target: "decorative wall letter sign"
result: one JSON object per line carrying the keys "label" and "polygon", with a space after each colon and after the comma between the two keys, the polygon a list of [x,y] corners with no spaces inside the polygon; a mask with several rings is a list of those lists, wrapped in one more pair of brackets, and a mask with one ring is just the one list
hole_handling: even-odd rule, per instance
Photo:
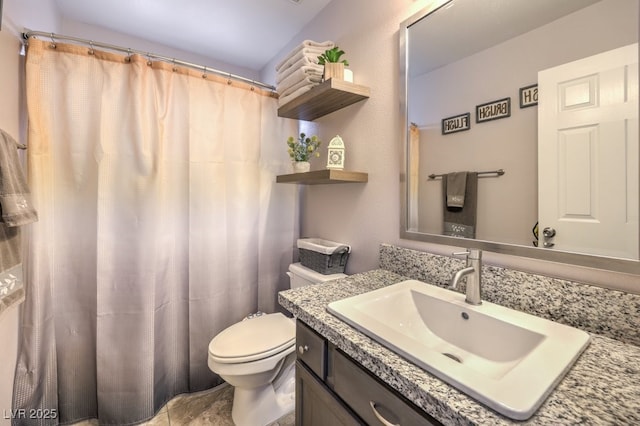
{"label": "decorative wall letter sign", "polygon": [[510,97],[475,106],[476,108],[476,122],[478,123],[498,119],[505,118],[510,116]]}
{"label": "decorative wall letter sign", "polygon": [[457,132],[468,130],[470,129],[470,113],[466,113],[459,115],[450,117],[442,119],[442,134],[444,135]]}
{"label": "decorative wall letter sign", "polygon": [[534,106],[538,104],[538,85],[534,84],[526,87],[520,88],[519,93],[520,91],[520,108],[524,108]]}

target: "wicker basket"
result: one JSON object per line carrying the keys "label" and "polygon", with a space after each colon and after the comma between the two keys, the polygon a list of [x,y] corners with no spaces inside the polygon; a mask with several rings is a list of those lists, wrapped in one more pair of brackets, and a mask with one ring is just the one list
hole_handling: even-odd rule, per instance
{"label": "wicker basket", "polygon": [[346,265],[350,252],[350,246],[343,244],[325,240],[312,238],[298,240],[300,263],[304,266],[322,274],[327,275],[331,274],[344,273]]}

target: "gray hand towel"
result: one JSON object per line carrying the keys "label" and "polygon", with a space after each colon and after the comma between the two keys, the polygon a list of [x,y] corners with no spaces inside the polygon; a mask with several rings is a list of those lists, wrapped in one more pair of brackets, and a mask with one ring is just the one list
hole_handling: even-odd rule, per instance
{"label": "gray hand towel", "polygon": [[8,134],[0,129],[0,222],[9,227],[19,226],[37,221],[37,214],[30,201],[30,193],[17,153],[17,148],[24,148],[24,145],[19,144]]}
{"label": "gray hand towel", "polygon": [[463,207],[449,207],[447,204],[447,191],[448,181],[447,176],[443,177],[443,224],[444,226],[443,235],[467,238],[475,238],[475,234],[477,210],[477,172],[467,172],[464,199],[465,199]]}
{"label": "gray hand towel", "polygon": [[[19,264],[14,267],[0,273],[0,316],[11,307],[24,301],[25,297],[25,291],[23,282],[22,265]],[[12,228],[16,230],[20,228]]]}
{"label": "gray hand towel", "polygon": [[456,207],[461,208],[464,206],[466,186],[467,176],[467,172],[455,172],[453,173],[448,173],[442,180],[446,179],[446,189],[447,187],[446,196],[446,205],[449,207]]}
{"label": "gray hand towel", "polygon": [[4,224],[0,222],[0,273],[1,273],[21,263],[21,244],[20,227],[8,227]]}

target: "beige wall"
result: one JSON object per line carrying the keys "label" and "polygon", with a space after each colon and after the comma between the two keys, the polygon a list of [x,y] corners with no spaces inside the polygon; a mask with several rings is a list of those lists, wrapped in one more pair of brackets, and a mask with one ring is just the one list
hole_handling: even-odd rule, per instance
{"label": "beige wall", "polygon": [[[301,208],[301,236],[315,236],[350,244],[353,248],[348,267],[351,273],[376,268],[379,242],[397,242],[399,225],[399,160],[398,139],[399,131],[398,86],[398,26],[411,9],[417,10],[416,1],[404,0],[390,2],[384,1],[351,0],[331,2],[318,17],[263,70],[263,80],[272,82],[276,63],[303,39],[310,39],[318,41],[333,40],[345,51],[354,75],[354,82],[371,87],[371,97],[365,101],[316,120],[312,126],[305,122],[305,127],[315,131],[325,143],[340,134],[346,145],[345,168],[369,173],[368,184],[318,185],[302,187]],[[326,163],[326,149],[322,149],[322,158],[312,159],[312,169],[322,169]]]}
{"label": "beige wall", "polygon": [[[59,18],[55,2],[51,1],[33,0],[4,0],[3,7],[5,20],[9,20],[13,27],[20,31],[25,29],[36,30],[41,30],[49,32],[59,32]],[[4,30],[4,21],[3,23],[3,32]]]}
{"label": "beige wall", "polygon": [[[400,23],[431,2],[403,0],[390,2],[382,0],[350,0],[333,2],[262,70],[262,81],[273,81],[275,64],[302,40],[309,39],[318,41],[335,40],[345,52],[355,76],[355,82],[371,87],[371,98],[316,120],[310,127],[326,142],[338,133],[344,139],[346,146],[346,169],[369,172],[369,182],[365,184],[321,185],[302,187],[300,211],[302,236],[316,236],[351,244],[354,249],[346,271],[354,273],[378,267],[378,245],[383,242],[440,254],[449,254],[454,248],[399,239],[400,165],[400,148],[398,32]],[[624,289],[640,293],[637,275],[621,274],[490,253],[485,253],[487,263],[615,288]],[[324,169],[326,155],[312,162],[312,169]]]}
{"label": "beige wall", "polygon": [[[16,140],[21,139],[19,115],[20,105],[20,62],[19,58],[20,42],[16,35],[10,33],[9,24],[3,23],[3,29],[0,33],[0,81],[0,93],[2,97],[0,104],[0,128],[13,135]],[[17,354],[18,334],[18,320],[19,308],[14,306],[0,315],[0,336],[2,340],[0,346],[0,425],[10,425],[10,420],[6,419],[5,413],[9,413],[11,406],[12,391],[15,363]]]}

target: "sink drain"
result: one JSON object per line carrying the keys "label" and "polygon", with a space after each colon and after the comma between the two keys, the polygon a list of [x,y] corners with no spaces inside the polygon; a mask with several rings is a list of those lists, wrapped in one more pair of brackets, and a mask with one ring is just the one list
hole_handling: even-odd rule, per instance
{"label": "sink drain", "polygon": [[445,356],[459,363],[462,363],[462,360],[457,356],[453,354],[449,353],[441,353]]}

